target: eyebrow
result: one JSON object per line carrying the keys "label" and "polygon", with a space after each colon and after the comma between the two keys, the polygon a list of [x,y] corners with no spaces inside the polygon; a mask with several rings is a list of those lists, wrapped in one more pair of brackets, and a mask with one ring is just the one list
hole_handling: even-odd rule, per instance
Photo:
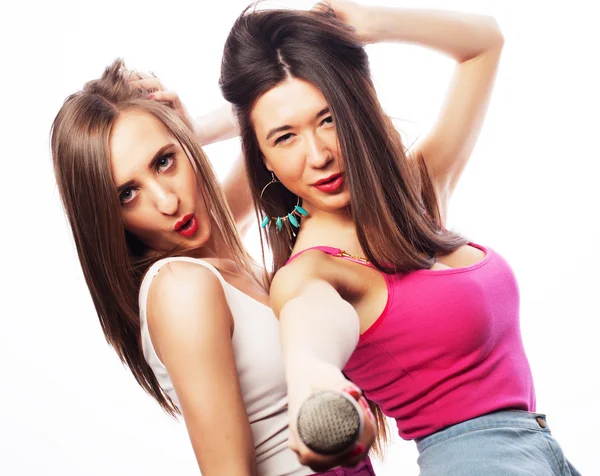
{"label": "eyebrow", "polygon": [[[154,155],[152,159],[148,164],[148,168],[154,168],[166,150],[175,144],[169,143],[162,146]],[[132,186],[135,182],[134,180],[130,180],[117,187],[117,193],[120,194],[124,190]]]}
{"label": "eyebrow", "polygon": [[[274,134],[291,129],[292,129],[292,126],[288,125],[284,125],[270,130],[266,136],[266,140],[269,140]],[[330,112],[330,111],[329,107],[325,107],[315,115],[315,119],[318,118],[323,115]]]}

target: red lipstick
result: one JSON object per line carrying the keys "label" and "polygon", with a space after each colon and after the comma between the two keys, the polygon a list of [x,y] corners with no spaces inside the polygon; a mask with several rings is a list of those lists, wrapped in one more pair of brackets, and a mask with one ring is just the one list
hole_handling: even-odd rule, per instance
{"label": "red lipstick", "polygon": [[190,237],[194,235],[198,229],[198,224],[197,219],[194,214],[187,214],[179,221],[178,221],[174,227],[174,231],[178,232],[180,234],[185,237]]}
{"label": "red lipstick", "polygon": [[330,176],[326,178],[319,180],[312,185],[319,190],[326,193],[331,193],[335,192],[339,190],[343,184],[344,179],[342,173],[338,173]]}

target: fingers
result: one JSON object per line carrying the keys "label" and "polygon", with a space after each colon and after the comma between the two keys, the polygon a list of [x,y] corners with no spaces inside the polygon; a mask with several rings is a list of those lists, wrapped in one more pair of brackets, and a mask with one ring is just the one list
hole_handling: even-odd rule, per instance
{"label": "fingers", "polygon": [[160,91],[155,91],[149,94],[148,98],[156,100],[156,101],[172,103],[174,104],[179,103],[179,98],[178,94],[174,91],[166,91],[158,90]]}
{"label": "fingers", "polygon": [[123,72],[123,76],[129,81],[139,79],[143,79],[143,76],[135,70],[124,70]]}
{"label": "fingers", "polygon": [[193,119],[189,119],[188,115],[178,95],[175,91],[155,91],[148,95],[147,98],[163,103],[167,105],[173,109],[179,114],[183,117],[188,117],[189,125],[193,123]]}
{"label": "fingers", "polygon": [[352,449],[346,452],[338,457],[336,463],[338,465],[351,467],[355,466],[366,457],[375,440],[377,428],[375,418],[370,408],[367,400],[357,388],[352,387],[343,390],[356,399],[362,410],[364,425],[358,440]]}
{"label": "fingers", "polygon": [[377,423],[366,399],[361,396],[358,400],[359,405],[363,408],[364,427],[363,431],[353,449],[340,461],[340,465],[347,466],[356,466],[361,461],[365,459],[375,440],[377,429]]}
{"label": "fingers", "polygon": [[156,78],[156,75],[152,72],[140,72],[136,70],[123,69],[122,72],[124,78],[129,81],[133,81],[137,80],[146,79]]}
{"label": "fingers", "polygon": [[159,79],[151,77],[150,78],[144,79],[130,80],[129,84],[139,89],[143,89],[152,92],[163,90],[164,88]]}
{"label": "fingers", "polygon": [[152,71],[146,72],[140,72],[136,70],[123,70],[123,76],[129,83],[133,87],[152,93],[163,90],[166,88]]}
{"label": "fingers", "polygon": [[[160,80],[152,71],[147,72],[139,72],[135,70],[123,70],[123,77],[127,79],[130,85],[146,94],[146,98],[167,104],[183,116],[188,115],[178,95],[175,91],[166,90]],[[188,121],[193,122],[189,118]]]}
{"label": "fingers", "polygon": [[376,423],[368,404],[365,398],[361,396],[358,400],[359,404],[363,409],[364,427],[358,440],[353,447],[353,448],[336,457],[333,462],[329,463],[333,466],[339,466],[354,467],[366,458],[375,440],[377,428]]}
{"label": "fingers", "polygon": [[332,9],[330,1],[318,1],[311,9],[311,11],[319,12],[324,13],[329,13]]}
{"label": "fingers", "polygon": [[358,401],[362,396],[362,391],[358,388],[354,386],[348,386],[341,390],[343,392],[349,395]]}

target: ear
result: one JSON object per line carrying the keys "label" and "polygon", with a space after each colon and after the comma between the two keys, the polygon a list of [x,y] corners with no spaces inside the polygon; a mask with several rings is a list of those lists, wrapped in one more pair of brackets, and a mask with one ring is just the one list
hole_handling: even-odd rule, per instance
{"label": "ear", "polygon": [[262,159],[264,164],[268,171],[269,170],[271,172],[273,171],[270,163],[266,158],[265,156],[261,154]]}

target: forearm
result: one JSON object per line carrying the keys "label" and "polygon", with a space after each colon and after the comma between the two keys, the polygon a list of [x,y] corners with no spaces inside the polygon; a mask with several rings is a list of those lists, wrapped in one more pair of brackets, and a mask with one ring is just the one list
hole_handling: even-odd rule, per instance
{"label": "forearm", "polygon": [[400,8],[374,7],[365,7],[365,35],[372,42],[394,41],[411,43],[430,48],[450,56],[459,62],[467,61],[491,49],[501,47],[504,39],[494,18],[488,16],[446,11]]}
{"label": "forearm", "polygon": [[229,173],[222,183],[223,189],[230,209],[232,213],[240,235],[244,236],[255,220],[252,196],[245,167],[243,154],[241,152],[233,164]]}
{"label": "forearm", "polygon": [[237,121],[229,103],[225,103],[224,105],[213,111],[205,115],[196,118],[194,122],[194,132],[202,145],[206,145],[238,136],[239,132]]}

